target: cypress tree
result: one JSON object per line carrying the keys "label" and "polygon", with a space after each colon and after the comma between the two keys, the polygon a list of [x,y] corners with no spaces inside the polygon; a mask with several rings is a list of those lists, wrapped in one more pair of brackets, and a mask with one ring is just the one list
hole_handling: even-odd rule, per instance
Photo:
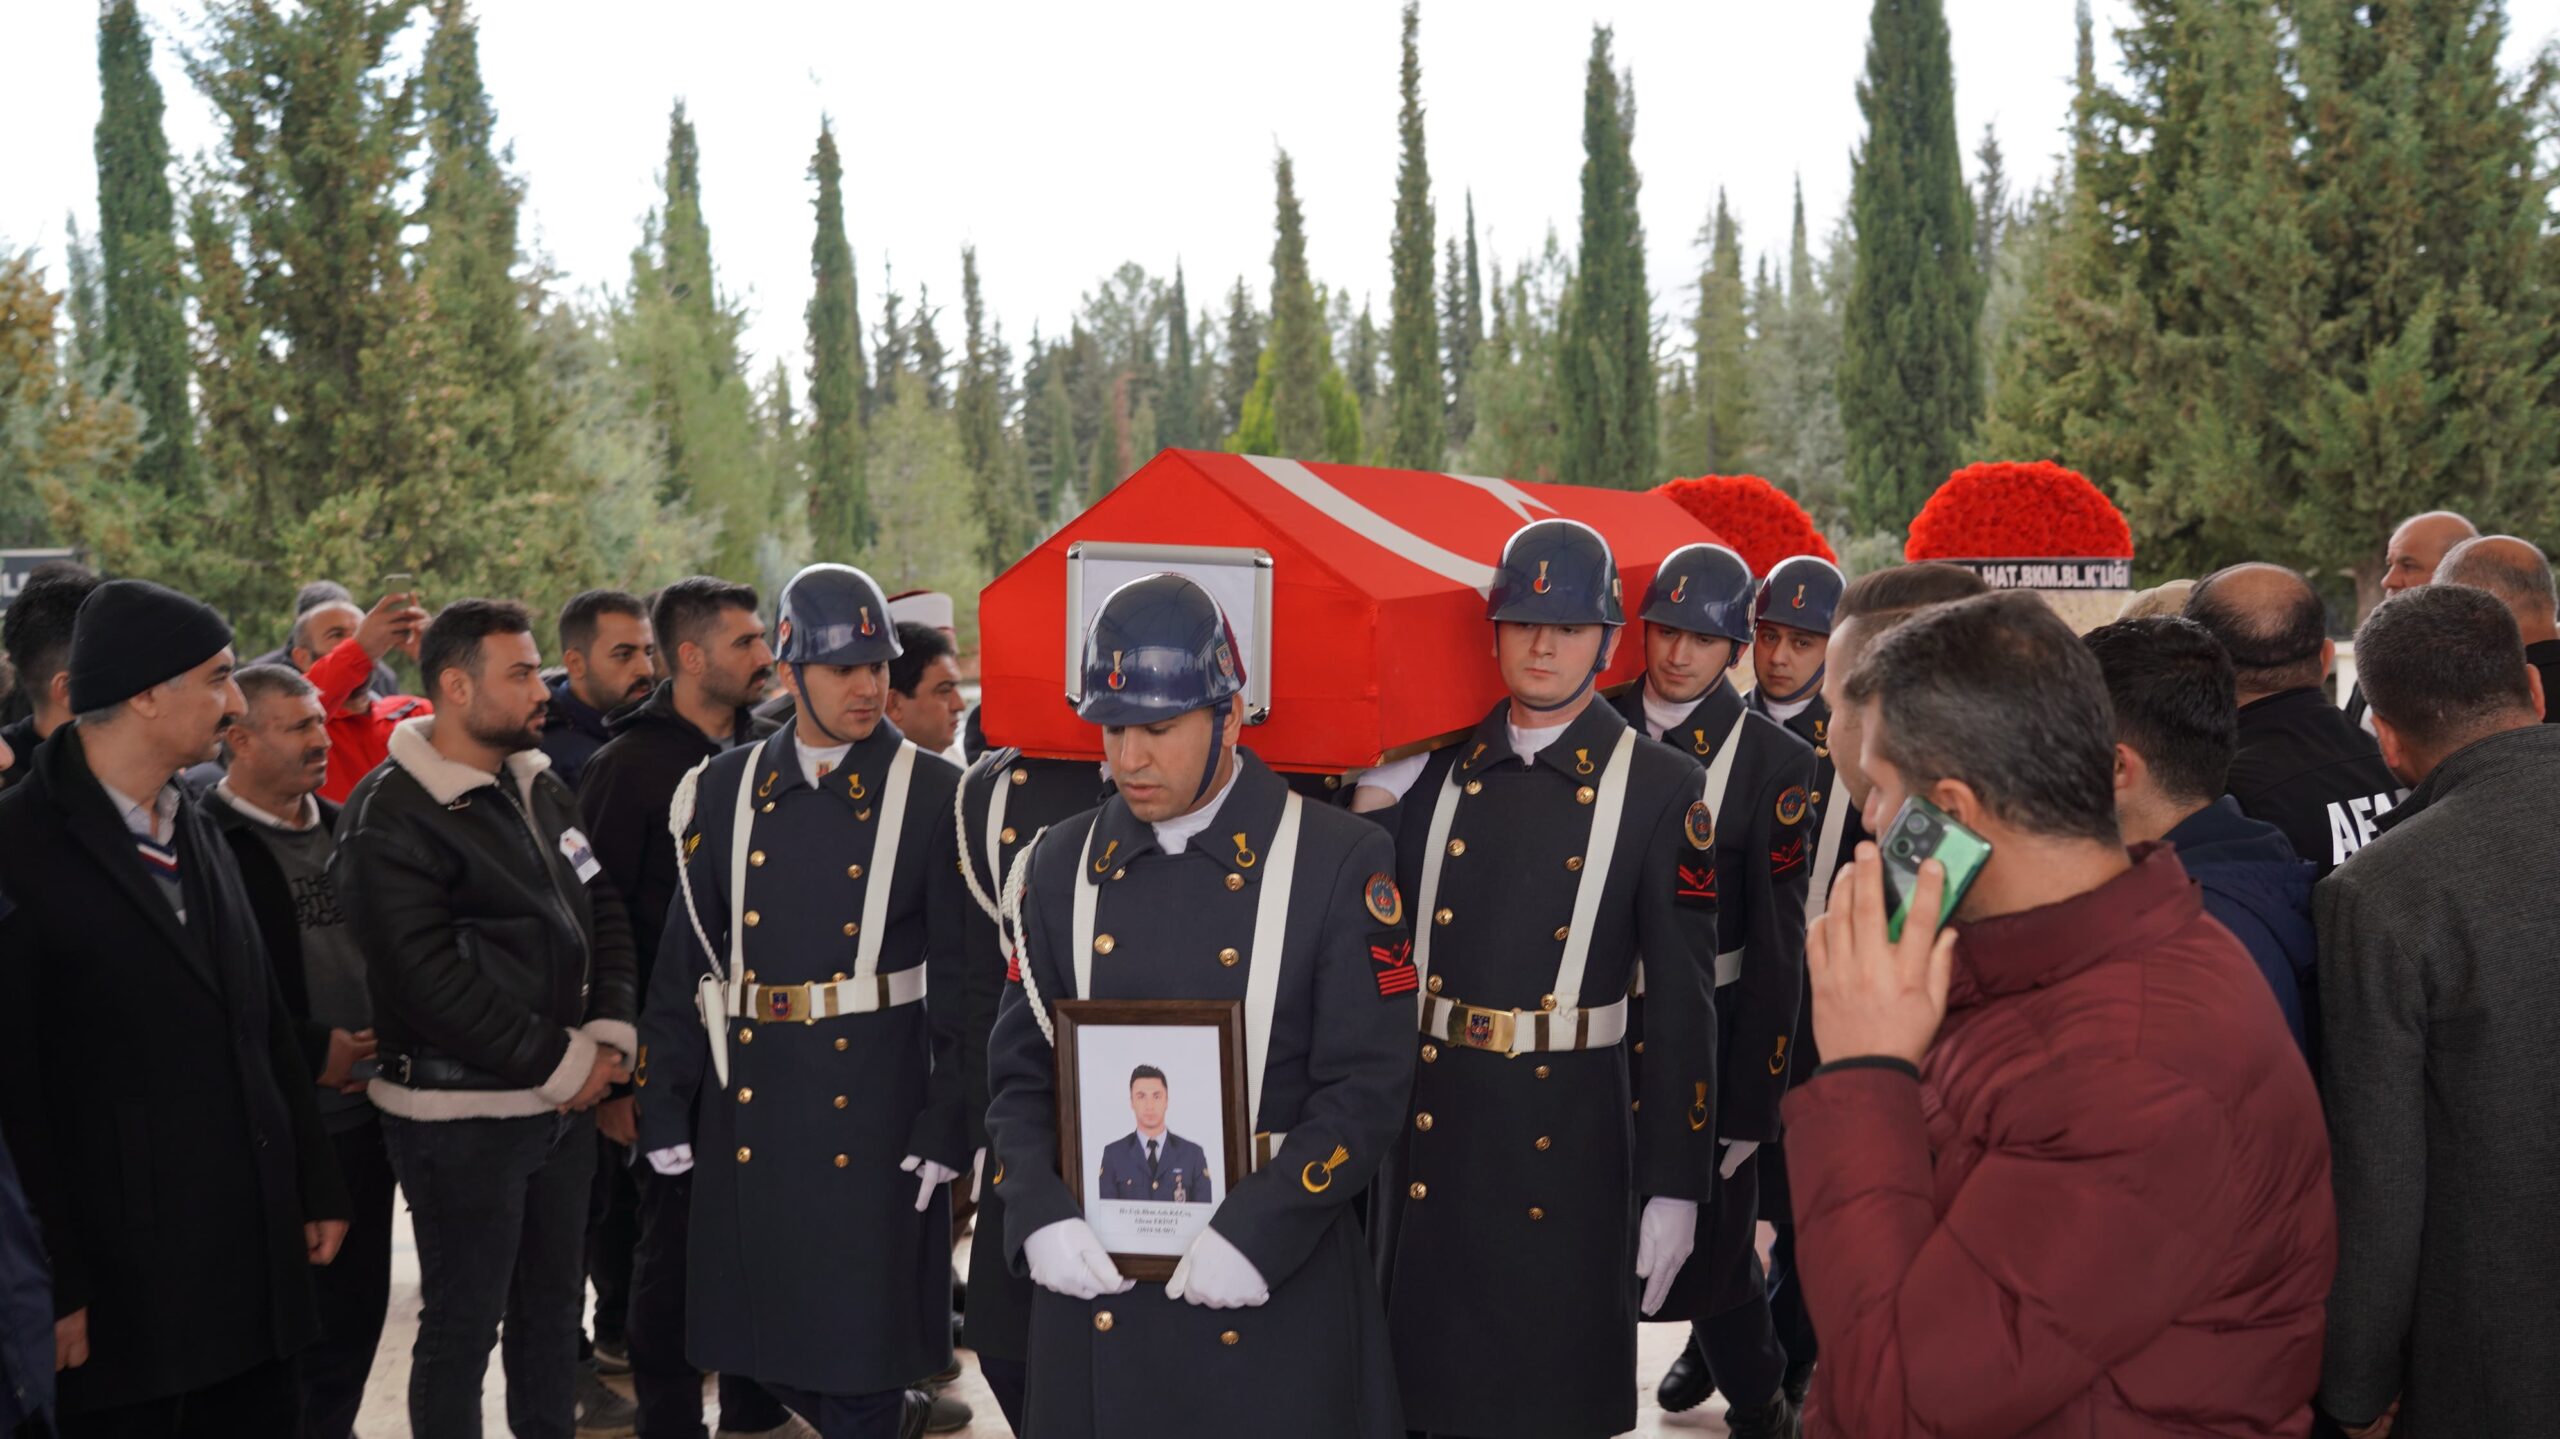
{"label": "cypress tree", "polygon": [[1448,427],[1451,446],[1462,445],[1473,430],[1474,412],[1470,383],[1477,350],[1485,340],[1482,287],[1471,193],[1466,200],[1466,223],[1463,247],[1457,235],[1448,240],[1442,292],[1442,346],[1448,370]]}
{"label": "cypress tree", "polygon": [[1271,333],[1267,401],[1272,423],[1274,454],[1310,458],[1323,454],[1326,421],[1320,389],[1330,358],[1325,328],[1306,261],[1303,218],[1294,189],[1293,167],[1285,150],[1275,160],[1276,215],[1271,302]]}
{"label": "cypress tree", "polygon": [[1167,341],[1163,377],[1163,397],[1158,420],[1158,442],[1172,448],[1195,448],[1203,443],[1204,396],[1200,381],[1200,368],[1194,358],[1192,331],[1183,269],[1179,261],[1170,291],[1165,300]]}
{"label": "cypress tree", "polygon": [[883,318],[876,337],[872,388],[868,393],[864,417],[866,423],[880,410],[897,404],[897,376],[910,371],[911,361],[908,346],[910,330],[901,317],[902,298],[894,285],[894,268],[884,264]]}
{"label": "cypress tree", "polygon": [[1638,206],[1639,177],[1631,156],[1635,108],[1631,84],[1612,67],[1610,29],[1595,26],[1586,79],[1580,246],[1574,282],[1562,319],[1558,365],[1560,439],[1559,478],[1566,483],[1638,489],[1657,483],[1659,441],[1650,304],[1645,282],[1643,236]]}
{"label": "cypress tree", "polygon": [[860,415],[865,384],[859,326],[855,261],[846,230],[841,161],[830,120],[823,119],[808,174],[816,184],[816,228],[811,255],[813,289],[806,311],[810,409],[808,513],[812,538],[824,551],[862,552],[872,545],[878,532],[863,469]]}
{"label": "cypress tree", "polygon": [[99,245],[103,301],[102,350],[109,363],[126,371],[129,393],[149,424],[136,473],[167,493],[187,492],[197,485],[194,427],[189,398],[190,360],[182,301],[162,92],[151,70],[152,47],[132,0],[113,0],[99,11],[98,58],[102,105],[93,140],[98,177]]}
{"label": "cypress tree", "polygon": [[[1443,463],[1447,429],[1434,300],[1434,219],[1426,151],[1417,39],[1418,2],[1409,0],[1402,13],[1401,107],[1398,128],[1401,149],[1391,259],[1393,279],[1391,320],[1387,339],[1389,428],[1383,462],[1393,468],[1436,469]],[[1354,391],[1363,378],[1355,368]]]}
{"label": "cypress tree", "polygon": [[1076,497],[1080,478],[1075,429],[1075,418],[1066,380],[1066,369],[1062,345],[1048,363],[1039,401],[1049,439],[1046,469],[1047,508],[1052,526],[1062,525],[1082,508]]}
{"label": "cypress tree", "polygon": [[1849,440],[1848,466],[1853,520],[1862,529],[1900,530],[1959,460],[1980,408],[1975,332],[1984,288],[1975,253],[1973,204],[1963,177],[1954,119],[1952,70],[1942,0],[1874,0],[1866,70],[1857,94],[1869,130],[1854,162],[1851,205],[1857,248],[1846,314],[1840,400]]}
{"label": "cypress tree", "polygon": [[1738,226],[1720,189],[1708,236],[1708,261],[1699,283],[1700,302],[1693,326],[1697,460],[1700,473],[1725,473],[1741,468],[1748,445],[1752,405],[1747,350],[1749,335]]}
{"label": "cypress tree", "polygon": [[928,409],[946,409],[951,401],[948,382],[949,361],[947,353],[936,332],[928,285],[920,285],[916,319],[911,329],[910,349],[913,356],[913,370],[922,384],[922,390]]}
{"label": "cypress tree", "polygon": [[2003,155],[1994,127],[1987,122],[1974,153],[1976,162],[1975,201],[1975,249],[1977,266],[1988,284],[1995,268],[2009,221],[2010,199]]}
{"label": "cypress tree", "polygon": [[986,574],[993,575],[1024,554],[1037,542],[1038,534],[1018,453],[1004,433],[1001,342],[988,331],[974,247],[963,247],[964,357],[956,404],[962,459],[971,479],[974,503],[985,528],[977,558]]}
{"label": "cypress tree", "polygon": [[1224,333],[1225,346],[1218,398],[1222,430],[1231,432],[1241,425],[1243,403],[1257,381],[1264,344],[1263,318],[1254,305],[1252,294],[1244,278],[1240,275],[1230,293]]}

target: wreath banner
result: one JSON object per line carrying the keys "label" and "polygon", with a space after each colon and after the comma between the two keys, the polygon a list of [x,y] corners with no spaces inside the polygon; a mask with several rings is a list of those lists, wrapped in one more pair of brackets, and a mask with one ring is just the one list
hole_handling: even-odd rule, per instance
{"label": "wreath banner", "polygon": [[1937,561],[1973,571],[1993,589],[2016,589],[2124,592],[2132,587],[2131,559],[1949,559]]}

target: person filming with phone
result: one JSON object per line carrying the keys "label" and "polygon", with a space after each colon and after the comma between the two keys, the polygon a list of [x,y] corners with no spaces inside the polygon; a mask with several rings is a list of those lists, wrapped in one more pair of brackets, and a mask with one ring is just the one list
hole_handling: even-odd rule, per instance
{"label": "person filming with phone", "polygon": [[2012,591],[1933,607],[1877,639],[1846,680],[1873,843],[1860,844],[1807,937],[1815,1036],[1824,1064],[1783,1103],[1804,1281],[1823,1356],[1810,1412],[1812,1433],[2263,1435],[2306,1432],[2337,1241],[2318,1098],[2271,995],[2241,945],[2209,917],[2171,848],[2122,845],[2114,797],[2114,727],[2098,662],[2037,595]]}
{"label": "person filming with phone", "polygon": [[328,719],[329,754],[326,779],[317,793],[332,804],[342,804],[358,783],[388,756],[391,732],[405,719],[433,713],[430,701],[416,696],[377,693],[377,665],[395,650],[415,660],[429,614],[418,605],[412,577],[404,574],[385,577],[391,588],[368,610],[361,610],[351,601],[326,601],[301,614],[294,623],[288,652],[291,662],[318,691]]}

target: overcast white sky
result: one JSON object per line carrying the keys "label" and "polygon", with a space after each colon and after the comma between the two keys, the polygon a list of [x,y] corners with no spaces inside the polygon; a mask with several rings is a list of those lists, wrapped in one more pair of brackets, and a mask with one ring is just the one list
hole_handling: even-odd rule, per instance
{"label": "overcast white sky", "polygon": [[[484,73],[528,193],[527,239],[576,285],[623,285],[642,216],[655,201],[670,101],[685,96],[702,138],[705,203],[723,287],[746,301],[758,367],[783,354],[800,370],[812,211],[806,168],[821,113],[833,114],[846,152],[849,221],[867,322],[877,322],[885,263],[909,298],[928,285],[957,349],[960,245],[975,243],[990,303],[1018,352],[1034,321],[1054,334],[1100,277],[1131,258],[1162,275],[1183,261],[1199,309],[1241,274],[1267,292],[1274,147],[1294,155],[1315,276],[1387,310],[1396,146],[1398,0],[1302,0],[1282,8],[1136,0],[1104,5],[998,0],[974,4],[480,0]],[[1854,0],[1425,1],[1420,29],[1431,166],[1442,236],[1458,226],[1471,187],[1489,257],[1515,258],[1556,226],[1570,249],[1577,217],[1582,80],[1592,22],[1615,25],[1618,61],[1634,73],[1650,282],[1664,315],[1686,315],[1698,261],[1693,241],[1720,185],[1730,193],[1752,254],[1784,251],[1794,177],[1801,173],[1816,242],[1846,201],[1869,6]],[[65,212],[94,225],[95,7],[86,0],[11,0],[12,85],[0,89],[0,243],[36,247],[57,281]],[[2019,188],[2050,172],[2067,108],[2074,31],[2071,0],[1948,0],[1963,143],[1996,126]],[[180,71],[176,44],[193,40],[201,5],[148,0],[175,154],[190,162],[214,140],[210,113]],[[2511,65],[2560,30],[2560,0],[2512,0]],[[2096,0],[2102,71],[2112,73],[2122,0]]]}

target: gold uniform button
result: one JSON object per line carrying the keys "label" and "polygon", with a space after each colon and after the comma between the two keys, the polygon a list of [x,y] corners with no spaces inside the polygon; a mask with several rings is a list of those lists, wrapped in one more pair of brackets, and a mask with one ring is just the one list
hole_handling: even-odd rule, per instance
{"label": "gold uniform button", "polygon": [[1436,1062],[1439,1053],[1435,1045],[1428,1043],[1421,1045],[1420,1058],[1422,1062],[1427,1063]]}
{"label": "gold uniform button", "polygon": [[1453,838],[1447,843],[1447,853],[1452,857],[1462,856],[1465,852],[1466,846],[1463,839]]}
{"label": "gold uniform button", "polygon": [[834,1158],[834,1165],[840,1169],[848,1166],[849,1162],[849,1155],[839,1153]]}
{"label": "gold uniform button", "polygon": [[1541,1064],[1534,1069],[1533,1074],[1536,1079],[1544,1080],[1550,1077],[1551,1071],[1549,1065]]}
{"label": "gold uniform button", "polygon": [[1643,1052],[1644,1042],[1640,1040],[1634,1042],[1633,1047],[1633,1052],[1640,1054]]}
{"label": "gold uniform button", "polygon": [[1577,802],[1584,805],[1592,804],[1596,797],[1596,790],[1588,785],[1577,788],[1576,795]]}
{"label": "gold uniform button", "polygon": [[843,972],[838,971],[832,974],[832,981],[836,983],[842,983],[846,981],[847,975]]}
{"label": "gold uniform button", "polygon": [[1470,796],[1480,794],[1483,788],[1482,780],[1470,780],[1464,788],[1464,792]]}
{"label": "gold uniform button", "polygon": [[1565,868],[1570,872],[1578,872],[1582,867],[1584,862],[1582,856],[1571,856],[1565,862]]}
{"label": "gold uniform button", "polygon": [[1114,937],[1106,933],[1097,936],[1093,942],[1093,949],[1097,954],[1106,955],[1112,953],[1117,944]]}
{"label": "gold uniform button", "polygon": [[1005,826],[1000,833],[1000,841],[1005,844],[1013,844],[1017,838],[1017,830],[1011,826]]}
{"label": "gold uniform button", "polygon": [[750,984],[754,983],[756,978],[756,972],[750,969],[744,972],[744,981]]}
{"label": "gold uniform button", "polygon": [[1231,946],[1220,950],[1218,955],[1218,959],[1222,966],[1232,967],[1239,963],[1241,957],[1239,951]]}
{"label": "gold uniform button", "polygon": [[858,880],[862,877],[863,867],[859,864],[848,865],[847,874],[849,879]]}
{"label": "gold uniform button", "polygon": [[1641,1099],[1631,1102],[1631,1112],[1640,1112],[1641,1106]]}
{"label": "gold uniform button", "polygon": [[1243,886],[1244,880],[1240,873],[1230,872],[1225,878],[1225,887],[1231,892],[1240,891]]}
{"label": "gold uniform button", "polygon": [[849,1042],[847,1038],[839,1037],[834,1042],[835,1049],[840,1052],[848,1050]]}
{"label": "gold uniform button", "polygon": [[1808,797],[1808,804],[1818,806],[1822,801],[1822,792],[1818,790],[1813,790]]}
{"label": "gold uniform button", "polygon": [[1451,923],[1455,917],[1452,909],[1444,907],[1436,912],[1434,919],[1436,924],[1445,926]]}
{"label": "gold uniform button", "polygon": [[765,863],[766,857],[764,852],[760,850],[750,852],[749,861],[751,866],[761,867]]}
{"label": "gold uniform button", "polygon": [[1542,1221],[1546,1215],[1542,1207],[1532,1206],[1527,1213],[1531,1221]]}
{"label": "gold uniform button", "polygon": [[1425,1183],[1417,1181],[1411,1184],[1408,1191],[1410,1198],[1414,1200],[1422,1200],[1427,1197],[1428,1189]]}
{"label": "gold uniform button", "polygon": [[740,1043],[751,1043],[754,1036],[754,1032],[751,1027],[741,1026],[737,1033],[737,1037]]}
{"label": "gold uniform button", "polygon": [[1011,771],[1010,778],[1012,784],[1019,785],[1026,783],[1028,779],[1027,769],[1017,768]]}
{"label": "gold uniform button", "polygon": [[842,933],[849,938],[858,934],[859,923],[848,921],[841,926]]}
{"label": "gold uniform button", "polygon": [[[849,1097],[845,1095],[834,1096],[833,1105],[835,1109],[842,1110],[847,1109],[849,1102]],[[1542,1148],[1545,1142],[1541,1141]]]}
{"label": "gold uniform button", "polygon": [[1127,872],[1124,866],[1114,871],[1111,877],[1115,881],[1125,878]]}
{"label": "gold uniform button", "polygon": [[749,910],[744,913],[744,923],[749,927],[757,927],[760,923],[760,912],[753,910]]}
{"label": "gold uniform button", "polygon": [[1542,1135],[1534,1140],[1534,1148],[1541,1152],[1549,1150],[1551,1146],[1551,1137]]}
{"label": "gold uniform button", "polygon": [[751,1102],[753,1095],[752,1087],[741,1087],[737,1092],[737,1101],[742,1104]]}
{"label": "gold uniform button", "polygon": [[1540,1007],[1542,1011],[1552,1012],[1558,1007],[1557,997],[1553,994],[1546,994],[1541,996]]}
{"label": "gold uniform button", "polygon": [[1221,1333],[1220,1342],[1226,1346],[1234,1346],[1240,1343],[1240,1335],[1237,1331],[1229,1330]]}
{"label": "gold uniform button", "polygon": [[761,812],[770,813],[775,810],[775,802],[769,800],[761,805]]}
{"label": "gold uniform button", "polygon": [[1114,1317],[1109,1310],[1097,1312],[1093,1320],[1094,1327],[1097,1331],[1106,1333],[1110,1331],[1114,1324]]}
{"label": "gold uniform button", "polygon": [[1569,934],[1569,926],[1559,926],[1554,933],[1554,938],[1560,942],[1566,940]]}
{"label": "gold uniform button", "polygon": [[751,1158],[751,1147],[741,1146],[736,1152],[736,1158],[738,1163],[747,1163]]}
{"label": "gold uniform button", "polygon": [[1428,1132],[1433,1128],[1434,1118],[1428,1111],[1417,1113],[1415,1117],[1415,1125],[1418,1131]]}
{"label": "gold uniform button", "polygon": [[1443,976],[1433,975],[1426,982],[1428,991],[1433,994],[1438,994],[1442,991],[1444,984]]}

